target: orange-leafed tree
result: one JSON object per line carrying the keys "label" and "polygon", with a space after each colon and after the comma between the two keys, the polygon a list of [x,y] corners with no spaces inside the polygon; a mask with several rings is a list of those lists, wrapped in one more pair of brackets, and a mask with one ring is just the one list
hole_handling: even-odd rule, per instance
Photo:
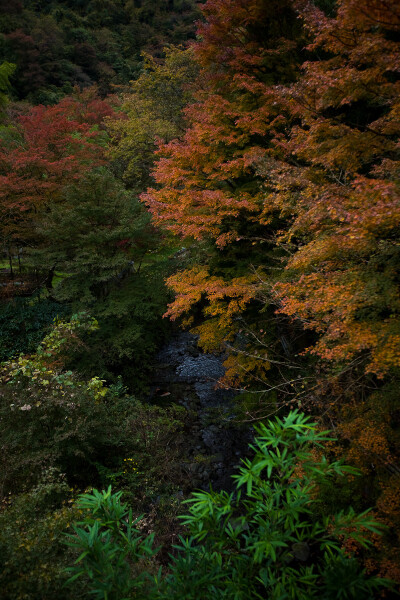
{"label": "orange-leafed tree", "polygon": [[[260,279],[259,269],[267,265],[280,268],[280,252],[275,243],[276,232],[282,225],[280,212],[270,201],[268,215],[265,209],[266,198],[261,168],[265,161],[279,161],[282,155],[278,141],[285,138],[291,117],[282,101],[279,86],[286,86],[296,80],[304,41],[300,22],[290,0],[210,0],[202,7],[206,21],[199,26],[200,41],[195,44],[194,52],[200,68],[194,103],[185,110],[189,125],[185,135],[159,147],[159,159],[154,174],[157,185],[142,196],[153,215],[156,223],[185,238],[195,240],[200,244],[201,264],[182,271],[170,278],[169,283],[177,295],[167,314],[173,319],[184,314],[188,315],[193,307],[202,307],[202,322],[193,322],[200,337],[200,343],[209,350],[235,345],[240,331],[240,352],[234,352],[235,360],[230,358],[228,378],[230,385],[255,369],[254,356],[243,336],[248,329],[248,340],[260,332],[260,321],[276,319],[273,314],[260,316],[262,305],[257,298]],[[270,364],[265,356],[263,370]],[[245,310],[248,318],[241,320]]]}
{"label": "orange-leafed tree", "polygon": [[299,190],[295,207],[296,218],[287,235],[300,245],[288,263],[291,279],[277,287],[285,313],[301,318],[306,327],[317,329],[322,334],[312,351],[324,359],[346,362],[363,355],[366,370],[381,377],[393,367],[400,367],[400,311],[398,277],[400,207],[399,164],[400,102],[400,54],[396,36],[400,29],[400,6],[393,1],[364,0],[360,2],[341,0],[335,18],[328,18],[311,3],[299,3],[306,25],[315,36],[309,50],[322,50],[324,54],[305,63],[301,80],[286,91],[287,101],[300,123],[293,127],[287,149],[303,167],[295,169]]}
{"label": "orange-leafed tree", "polygon": [[212,238],[220,248],[236,240],[239,232],[238,216],[256,221],[264,198],[255,179],[257,165],[262,158],[274,153],[273,140],[281,135],[287,124],[275,85],[293,81],[298,63],[299,26],[290,2],[266,2],[262,0],[209,0],[202,9],[208,21],[199,27],[199,31],[202,41],[195,45],[195,56],[202,69],[200,77],[200,91],[196,96],[196,102],[187,109],[190,126],[183,137],[161,147],[155,177],[161,188],[157,190],[150,189],[144,197],[157,221],[176,233],[197,239]]}
{"label": "orange-leafed tree", "polygon": [[[364,485],[362,495],[377,499],[378,516],[394,531],[388,547],[382,539],[377,557],[382,574],[400,581],[400,569],[396,557],[400,543],[400,516],[392,500],[398,492],[398,458],[400,451],[398,416],[398,390],[400,358],[400,283],[399,279],[400,173],[399,151],[400,115],[400,55],[398,43],[400,28],[400,5],[394,0],[339,0],[335,14],[329,16],[310,2],[298,2],[297,7],[313,40],[309,47],[310,59],[304,63],[302,77],[293,85],[281,92],[295,121],[285,146],[288,158],[295,165],[287,169],[285,181],[278,186],[269,172],[265,174],[267,184],[274,188],[287,211],[291,205],[295,218],[280,242],[291,245],[293,253],[286,266],[286,274],[274,288],[282,312],[318,334],[318,340],[308,348],[322,366],[333,369],[330,384],[321,385],[321,391],[330,392],[330,401],[326,396],[324,410],[336,421],[350,459],[361,468],[368,483]],[[296,182],[296,193],[290,193],[290,179]]]}

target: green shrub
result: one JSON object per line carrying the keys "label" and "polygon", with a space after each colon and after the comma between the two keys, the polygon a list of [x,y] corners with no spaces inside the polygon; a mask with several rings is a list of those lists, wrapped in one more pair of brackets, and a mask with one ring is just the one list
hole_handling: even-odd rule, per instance
{"label": "green shrub", "polygon": [[45,469],[38,484],[29,491],[18,496],[10,495],[0,509],[0,597],[9,600],[78,600],[81,596],[82,584],[78,586],[63,587],[68,577],[64,569],[73,559],[73,553],[62,544],[63,539],[62,532],[66,530],[72,522],[79,518],[78,508],[74,506],[70,489],[62,475],[54,469]]}
{"label": "green shrub", "polygon": [[73,566],[67,570],[71,574],[70,583],[82,576],[90,580],[91,593],[94,598],[109,600],[124,600],[130,592],[136,597],[146,597],[146,590],[149,578],[143,568],[139,572],[135,571],[135,565],[141,562],[145,564],[155,553],[153,549],[153,543],[154,533],[147,537],[142,536],[136,526],[139,519],[134,520],[126,504],[120,503],[121,492],[111,494],[111,485],[107,491],[101,493],[96,490],[92,492],[81,495],[77,504],[78,508],[84,511],[88,511],[88,515],[84,521],[77,523],[73,528],[76,535],[68,535],[68,545],[79,551],[80,555]]}
{"label": "green shrub", "polygon": [[[75,372],[65,370],[65,364],[81,345],[80,335],[96,330],[97,322],[83,312],[67,322],[57,321],[34,353],[2,364],[0,371],[0,520],[0,596],[12,600],[76,599],[87,594],[79,581],[72,589],[61,588],[67,577],[63,569],[68,561],[68,553],[60,541],[60,531],[77,518],[79,508],[71,506],[74,490],[113,481],[136,503],[135,510],[162,496],[152,523],[162,519],[161,536],[168,537],[171,519],[175,519],[177,506],[170,496],[184,480],[178,457],[184,444],[184,409],[172,406],[164,408],[146,405],[125,394],[126,389],[120,380],[108,389],[98,377],[83,381]],[[138,470],[131,465],[141,465]]]}
{"label": "green shrub", "polygon": [[154,499],[160,494],[175,490],[187,484],[187,475],[182,468],[181,464],[185,459],[185,451],[189,445],[185,432],[185,425],[188,417],[184,408],[176,405],[161,407],[142,403],[132,398],[127,398],[125,402],[129,402],[129,414],[126,414],[124,438],[128,441],[125,446],[125,452],[118,457],[118,462],[112,465],[114,471],[113,477],[118,474],[118,488],[124,491],[124,495],[130,502],[141,503]]}
{"label": "green shrub", "polygon": [[80,371],[90,375],[95,374],[111,380],[117,374],[122,375],[124,382],[135,395],[144,389],[148,384],[152,368],[152,359],[155,353],[168,336],[170,325],[162,316],[166,309],[169,293],[164,282],[169,265],[167,259],[158,264],[142,266],[140,272],[128,277],[119,285],[114,286],[106,297],[97,300],[90,310],[97,320],[100,328],[86,341],[86,346],[71,365]]}
{"label": "green shrub", "polygon": [[116,402],[106,398],[108,391],[98,377],[84,382],[70,371],[63,370],[63,363],[79,344],[79,333],[97,328],[95,321],[86,315],[74,315],[68,323],[57,322],[33,355],[20,357],[16,360],[3,363],[0,373],[0,418],[1,422],[0,439],[2,450],[0,457],[0,492],[2,496],[26,490],[37,484],[44,468],[54,467],[66,474],[69,482],[84,485],[89,480],[93,484],[94,463],[121,445],[121,421],[125,415],[120,413]]}
{"label": "green shrub", "polygon": [[[244,600],[268,598],[272,600],[296,599],[353,600],[372,599],[377,590],[389,582],[366,576],[354,558],[346,554],[341,543],[350,537],[367,547],[366,531],[379,532],[377,525],[367,513],[356,514],[352,509],[322,518],[317,515],[316,483],[347,472],[354,473],[354,469],[314,458],[313,450],[328,440],[326,432],[320,433],[307,417],[293,410],[286,418],[273,421],[255,428],[257,435],[253,446],[254,458],[244,460],[239,474],[235,476],[236,488],[234,492],[195,492],[188,501],[189,514],[182,518],[191,536],[183,539],[168,568],[169,574],[163,579],[159,573],[153,580],[153,588],[146,590],[146,598],[198,600],[221,599]],[[101,577],[103,554],[100,561],[97,555],[80,536],[77,526],[74,546],[82,552],[75,567],[70,570],[77,577],[88,572],[89,568],[97,570]],[[92,579],[92,592],[99,598],[110,598],[96,580]],[[106,492],[94,494],[100,504],[106,501]],[[106,538],[108,552],[113,552],[112,536]],[[83,526],[89,532],[88,527],[96,517],[94,513]],[[97,529],[93,535],[101,543]],[[114,589],[116,599],[121,590]],[[141,598],[136,592],[129,597]],[[116,510],[111,518],[118,518]],[[300,464],[302,475],[297,474]],[[138,582],[143,582],[144,573]]]}
{"label": "green shrub", "polygon": [[137,392],[138,380],[143,381],[143,371],[149,368],[150,359],[160,343],[167,326],[162,318],[170,296],[164,281],[169,264],[167,258],[159,252],[161,237],[151,223],[150,217],[133,192],[127,191],[108,169],[101,167],[89,172],[77,185],[75,181],[63,189],[62,202],[51,207],[38,230],[44,241],[40,249],[31,249],[30,258],[37,267],[50,269],[56,267],[57,271],[67,274],[54,288],[53,293],[56,299],[73,307],[74,311],[86,310],[97,319],[99,327],[86,341],[87,345],[71,364],[73,368],[89,376],[95,374],[108,379],[114,374],[122,374],[129,386]]}
{"label": "green shrub", "polygon": [[14,493],[27,489],[36,484],[44,468],[56,467],[66,474],[70,483],[85,486],[87,481],[96,482],[94,462],[104,460],[105,456],[116,451],[121,444],[120,417],[114,407],[110,407],[105,399],[95,400],[91,391],[77,385],[66,388],[63,394],[55,385],[48,385],[45,389],[39,384],[31,384],[28,389],[22,382],[13,386],[3,388],[0,395],[0,417],[2,426],[0,434],[0,439],[2,447],[0,484],[4,495],[10,491]]}

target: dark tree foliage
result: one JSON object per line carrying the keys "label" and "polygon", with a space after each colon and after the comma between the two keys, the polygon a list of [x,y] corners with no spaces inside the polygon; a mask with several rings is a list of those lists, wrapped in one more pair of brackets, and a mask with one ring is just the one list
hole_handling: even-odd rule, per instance
{"label": "dark tree foliage", "polygon": [[17,68],[13,83],[17,99],[27,99],[35,103],[54,103],[64,95],[70,93],[74,85],[86,86],[97,83],[103,95],[109,93],[114,85],[126,84],[140,73],[142,63],[141,52],[146,51],[161,57],[163,48],[167,43],[180,44],[194,37],[195,21],[198,17],[195,0],[157,0],[145,1],[127,0],[57,1],[26,0],[19,2],[0,0],[0,61],[6,60],[16,64]]}
{"label": "dark tree foliage", "polygon": [[5,361],[21,353],[25,354],[29,352],[33,352],[36,347],[43,338],[46,328],[50,326],[55,318],[67,315],[68,311],[66,306],[48,299],[30,299],[16,297],[12,302],[4,302],[0,303],[0,361]]}

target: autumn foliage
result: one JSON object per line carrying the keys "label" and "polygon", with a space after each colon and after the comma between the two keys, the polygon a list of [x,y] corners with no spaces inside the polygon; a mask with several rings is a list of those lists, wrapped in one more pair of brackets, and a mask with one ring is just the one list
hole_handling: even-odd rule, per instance
{"label": "autumn foliage", "polygon": [[[293,79],[295,67],[292,63],[292,56],[295,52],[297,42],[283,38],[286,30],[296,29],[296,18],[288,2],[266,2],[226,1],[208,2],[204,9],[208,22],[199,28],[202,39],[195,47],[195,54],[202,69],[200,81],[204,89],[197,94],[197,102],[186,110],[191,126],[182,137],[160,148],[160,159],[154,176],[161,187],[158,191],[150,190],[144,197],[157,221],[164,224],[175,233],[200,239],[211,236],[221,248],[236,239],[235,221],[239,215],[246,215],[251,219],[258,215],[264,196],[253,182],[254,170],[259,161],[275,151],[269,146],[284,126],[285,118],[281,113],[281,105],[278,92],[273,84]],[[282,17],[281,22],[270,19],[274,13]],[[263,37],[262,47],[258,36],[261,32]]]}
{"label": "autumn foliage", "polygon": [[328,58],[309,60],[303,64],[303,77],[286,92],[287,100],[300,123],[292,128],[286,150],[305,166],[294,172],[298,182],[298,201],[295,208],[295,219],[287,235],[301,240],[302,244],[287,264],[291,282],[275,286],[285,313],[303,320],[305,326],[315,328],[322,334],[312,351],[325,359],[338,361],[354,359],[362,354],[366,370],[381,377],[392,368],[400,365],[399,291],[396,271],[400,206],[398,138],[400,131],[399,80],[393,75],[400,70],[400,57],[394,36],[400,27],[400,11],[397,3],[365,2],[361,11],[359,2],[341,2],[336,19],[328,19],[317,9],[306,5],[303,12],[306,25],[314,35],[309,50],[323,50]]}
{"label": "autumn foliage", "polygon": [[[385,517],[395,489],[395,476],[392,467],[399,452],[397,402],[383,404],[379,419],[370,409],[381,388],[397,380],[400,365],[399,242],[400,197],[399,180],[400,55],[398,47],[400,8],[395,0],[339,0],[338,5],[305,1],[208,0],[203,9],[207,21],[199,27],[200,41],[193,47],[201,70],[195,101],[187,110],[189,126],[184,135],[160,147],[154,186],[143,196],[156,222],[174,233],[198,242],[198,263],[172,276],[168,282],[177,294],[166,315],[174,319],[185,315],[184,324],[193,324],[205,349],[229,349],[228,382],[268,380],[277,351],[291,362],[307,361],[313,384],[308,396],[309,407],[316,405],[337,422],[350,455],[358,465],[363,464],[374,483],[381,518],[393,524],[397,517]],[[288,332],[304,331],[292,349],[280,347],[282,327]],[[267,347],[255,334],[266,320],[277,341]],[[250,333],[251,343],[241,335],[244,322]],[[382,570],[396,578],[398,573],[393,565]],[[387,550],[381,548],[384,566]]]}
{"label": "autumn foliage", "polygon": [[[207,320],[199,326],[200,341],[207,348],[219,348],[225,331],[231,339],[239,327],[234,317],[255,297],[257,275],[249,268],[254,260],[258,269],[265,259],[264,245],[261,250],[253,247],[260,239],[264,243],[271,234],[268,227],[269,215],[260,222],[265,198],[262,180],[258,173],[261,164],[282,152],[273,142],[281,137],[290,116],[283,111],[278,84],[287,84],[295,79],[302,40],[297,16],[288,2],[234,2],[225,0],[218,2],[207,2],[203,10],[208,21],[200,27],[201,40],[194,48],[201,70],[196,101],[186,111],[190,126],[182,137],[160,147],[160,157],[154,176],[159,187],[152,189],[142,196],[158,224],[165,226],[174,233],[200,241],[215,242],[217,247],[213,260],[220,264],[204,266],[209,276],[201,276],[196,269],[175,275],[170,281],[178,296],[167,313],[174,319],[197,303],[202,295],[210,302],[206,310]],[[224,260],[240,264],[230,282]],[[233,258],[228,255],[233,251],[237,254]]]}
{"label": "autumn foliage", "polygon": [[0,141],[0,200],[1,236],[6,244],[23,246],[31,243],[35,235],[35,223],[47,207],[59,201],[61,191],[66,184],[78,179],[93,167],[104,163],[105,139],[100,125],[105,117],[114,113],[110,103],[99,99],[94,90],[88,90],[73,97],[67,97],[55,106],[36,106],[18,118],[16,123]]}
{"label": "autumn foliage", "polygon": [[[363,510],[374,504],[375,517],[388,528],[382,537],[371,536],[376,552],[368,553],[351,538],[346,549],[358,553],[368,570],[400,582],[400,516],[399,507],[400,405],[398,391],[400,384],[400,152],[400,6],[398,0],[206,0],[196,41],[185,47],[169,47],[159,54],[160,38],[149,35],[162,14],[193,14],[194,2],[107,2],[90,3],[92,42],[77,28],[70,50],[81,72],[97,80],[104,95],[114,81],[127,81],[132,73],[142,73],[119,95],[102,99],[95,87],[72,91],[70,75],[47,106],[10,102],[9,97],[38,98],[63,54],[57,50],[70,26],[56,24],[59,2],[54,2],[40,28],[16,27],[27,6],[17,5],[9,25],[2,21],[5,48],[17,66],[4,62],[1,90],[0,189],[0,250],[9,263],[1,272],[13,294],[26,275],[47,273],[47,293],[70,305],[83,305],[99,318],[100,332],[93,352],[106,377],[123,373],[127,362],[137,384],[143,366],[162,339],[161,314],[193,331],[204,351],[224,353],[226,373],[217,385],[238,391],[234,416],[248,423],[262,420],[276,412],[298,408],[319,417],[322,428],[334,429],[337,438],[326,450],[358,467],[364,478],[319,490],[318,507],[328,514],[330,502]],[[127,42],[114,72],[115,52],[107,22],[117,24]],[[129,57],[134,45],[157,50],[131,63]],[[128,25],[137,24],[147,32],[142,41],[124,23],[129,13]],[[53,38],[47,60],[39,53],[48,36]],[[168,308],[163,280],[175,294]],[[12,262],[18,260],[21,280],[15,282]],[[63,281],[51,288],[56,269]]]}

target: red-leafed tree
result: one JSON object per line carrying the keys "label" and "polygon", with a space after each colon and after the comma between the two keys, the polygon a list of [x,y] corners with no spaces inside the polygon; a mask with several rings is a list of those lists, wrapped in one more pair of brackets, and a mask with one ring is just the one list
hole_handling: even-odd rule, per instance
{"label": "red-leafed tree", "polygon": [[33,108],[25,115],[19,117],[13,129],[9,129],[0,142],[0,210],[2,245],[15,253],[15,249],[33,244],[36,238],[35,225],[48,206],[59,201],[61,191],[65,184],[78,179],[87,171],[104,162],[105,133],[101,126],[104,117],[114,114],[109,102],[98,99],[94,90],[87,90],[73,97],[66,98],[56,105],[51,107],[39,106]]}
{"label": "red-leafed tree", "polygon": [[[273,238],[273,246],[289,248],[292,256],[288,262],[288,279],[273,288],[283,313],[301,320],[304,327],[318,331],[320,339],[311,351],[324,359],[346,362],[362,355],[366,370],[381,377],[393,367],[400,367],[400,339],[397,273],[397,232],[400,218],[398,148],[400,103],[398,74],[400,61],[396,38],[399,28],[399,9],[396,2],[341,0],[335,17],[328,17],[312,3],[299,1],[296,6],[313,41],[308,47],[310,59],[302,65],[302,74],[297,83],[289,84],[296,72],[296,44],[298,37],[291,3],[209,1],[203,9],[208,22],[200,27],[201,40],[194,49],[202,70],[203,91],[197,95],[197,102],[187,110],[191,125],[184,137],[161,147],[155,177],[160,189],[150,189],[144,197],[156,221],[178,234],[200,240],[211,239],[223,252]],[[179,275],[180,296],[169,311],[173,317],[181,313],[185,304],[182,284],[186,279],[190,290],[196,285],[190,273]],[[265,266],[252,247],[248,264]],[[207,294],[207,278],[202,277],[201,291]],[[316,52],[323,49],[322,59]]]}

